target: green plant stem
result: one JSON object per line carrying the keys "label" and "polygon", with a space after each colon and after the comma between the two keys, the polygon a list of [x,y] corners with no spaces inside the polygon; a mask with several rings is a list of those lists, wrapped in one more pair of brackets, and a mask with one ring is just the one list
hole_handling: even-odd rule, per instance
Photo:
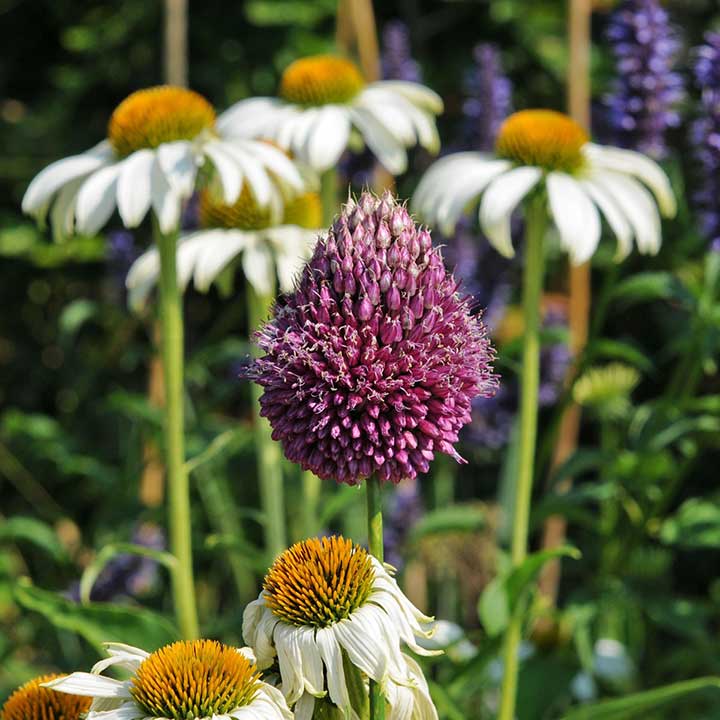
{"label": "green plant stem", "polygon": [[313,473],[309,471],[303,471],[302,476],[302,523],[304,538],[313,537],[317,535],[320,529],[318,514],[321,492],[321,480]]}
{"label": "green plant stem", "polygon": [[[265,548],[274,559],[286,549],[286,530],[284,488],[282,468],[282,456],[279,444],[272,440],[270,423],[259,414],[260,407],[259,400],[263,389],[253,382],[251,388],[258,478],[260,487],[260,498],[264,516]],[[248,321],[250,332],[254,332],[267,320],[274,298],[273,291],[266,295],[259,295],[248,282],[247,291]],[[253,351],[257,353],[257,347],[253,345]]]}
{"label": "green plant stem", "polygon": [[338,181],[336,168],[331,168],[322,173],[320,179],[320,188],[322,208],[323,226],[328,228],[331,224],[338,209],[338,192],[337,183]]}
{"label": "green plant stem", "polygon": [[[521,382],[519,456],[516,494],[513,515],[511,558],[514,567],[521,565],[526,558],[537,429],[539,372],[539,326],[540,304],[543,276],[543,241],[546,225],[546,209],[544,196],[536,193],[529,202],[526,214],[526,241],[523,287],[524,338]],[[516,612],[511,619],[505,637],[503,654],[504,664],[500,710],[497,720],[514,720],[519,668],[518,651],[521,638],[523,618],[521,613]]]}
{"label": "green plant stem", "polygon": [[[382,563],[384,559],[384,551],[382,505],[382,489],[379,479],[371,477],[366,480],[368,533],[368,542],[369,552]],[[385,720],[385,701],[380,686],[372,680],[369,686],[370,712],[369,716],[370,720]]]}
{"label": "green plant stem", "polygon": [[178,626],[182,637],[186,639],[198,638],[199,633],[192,565],[192,537],[189,477],[185,467],[184,426],[184,390],[183,385],[184,363],[183,321],[182,316],[182,296],[178,286],[176,267],[177,233],[162,234],[155,222],[154,229],[160,256],[160,272],[159,305],[161,328],[161,348],[165,382],[164,428],[165,438],[165,456],[168,491],[170,548],[177,561],[177,566],[172,574],[173,599]]}

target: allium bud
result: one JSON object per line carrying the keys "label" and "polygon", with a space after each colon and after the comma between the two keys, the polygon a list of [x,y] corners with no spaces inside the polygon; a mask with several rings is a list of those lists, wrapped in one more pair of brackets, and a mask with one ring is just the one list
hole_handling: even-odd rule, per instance
{"label": "allium bud", "polygon": [[[281,298],[273,316],[257,336],[264,356],[255,361],[249,373],[265,390],[260,399],[261,413],[271,422],[274,439],[281,442],[286,456],[322,478],[355,485],[371,475],[395,483],[427,471],[436,451],[448,454],[463,462],[453,447],[463,426],[470,421],[472,398],[493,395],[498,381],[491,368],[494,354],[479,314],[471,314],[471,300],[458,294],[458,282],[445,270],[440,252],[432,246],[428,231],[417,228],[406,210],[387,192],[380,198],[365,192],[358,201],[346,205],[304,269],[295,292]],[[363,272],[351,284],[341,268],[346,258]]]}

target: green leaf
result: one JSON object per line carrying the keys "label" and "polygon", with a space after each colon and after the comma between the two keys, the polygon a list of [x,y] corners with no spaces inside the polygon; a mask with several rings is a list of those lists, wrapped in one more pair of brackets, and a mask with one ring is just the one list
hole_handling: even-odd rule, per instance
{"label": "green leaf", "polygon": [[46,552],[58,562],[67,562],[68,558],[66,552],[53,528],[41,521],[30,517],[16,516],[0,522],[0,541],[15,542],[22,541],[31,543]]}
{"label": "green leaf", "polygon": [[98,311],[98,305],[91,301],[84,299],[79,299],[72,302],[64,308],[59,320],[60,333],[66,339],[73,337],[79,331],[83,324],[94,316]]}
{"label": "green leaf", "polygon": [[665,272],[645,272],[632,275],[616,285],[611,296],[613,300],[621,300],[625,306],[636,303],[661,299],[679,298],[684,296],[683,289],[679,282],[672,274]]}
{"label": "green leaf", "polygon": [[80,594],[81,602],[85,605],[89,605],[92,588],[108,562],[118,555],[129,554],[151,558],[168,569],[171,573],[175,571],[177,564],[176,558],[170,553],[131,543],[112,543],[103,547],[94,559],[87,567],[83,573],[80,583]]}
{"label": "green leaf", "polygon": [[212,534],[207,537],[205,541],[205,547],[210,551],[221,550],[230,551],[242,556],[253,569],[261,574],[265,574],[268,568],[272,563],[272,558],[259,548],[247,541],[235,536],[230,536],[218,534]]}
{"label": "green leaf", "polygon": [[510,610],[508,597],[504,579],[498,576],[493,579],[484,589],[478,601],[478,615],[488,635],[494,637],[501,634],[506,628],[510,620]]}
{"label": "green leaf", "polygon": [[629,720],[639,714],[665,707],[696,693],[711,690],[720,690],[720,678],[706,677],[676,683],[659,688],[629,695],[616,699],[599,702],[573,709],[563,717],[563,720]]}
{"label": "green leaf", "polygon": [[92,603],[85,606],[77,604],[53,592],[34,587],[28,578],[21,578],[16,584],[14,593],[16,601],[25,608],[43,615],[55,627],[77,633],[100,651],[104,642],[113,641],[126,643],[151,651],[177,640],[179,636],[177,631],[169,619],[159,613],[144,608],[108,603]]}
{"label": "green leaf", "polygon": [[592,356],[604,359],[622,360],[646,372],[651,372],[654,367],[652,361],[637,348],[631,344],[627,342],[620,341],[603,338],[593,342],[589,351]]}
{"label": "green leaf", "polygon": [[429,512],[414,526],[409,541],[415,543],[430,535],[446,534],[452,532],[476,532],[485,528],[486,520],[483,510],[476,504],[456,504],[449,507],[437,509]]}
{"label": "green leaf", "polygon": [[215,437],[205,450],[185,463],[186,471],[191,474],[207,462],[219,459],[224,453],[233,451],[239,445],[244,445],[247,437],[247,432],[244,427],[238,429],[228,430]]}
{"label": "green leaf", "polygon": [[663,543],[691,549],[702,548],[709,548],[720,549],[720,508],[716,502],[698,498],[691,498],[683,503],[674,516],[667,519],[660,530],[660,538]]}
{"label": "green leaf", "polygon": [[535,580],[544,565],[551,560],[562,557],[567,557],[578,560],[581,556],[580,551],[574,547],[564,546],[557,548],[541,551],[528,555],[522,564],[512,570],[507,578],[506,584],[511,611],[515,611],[523,594]]}

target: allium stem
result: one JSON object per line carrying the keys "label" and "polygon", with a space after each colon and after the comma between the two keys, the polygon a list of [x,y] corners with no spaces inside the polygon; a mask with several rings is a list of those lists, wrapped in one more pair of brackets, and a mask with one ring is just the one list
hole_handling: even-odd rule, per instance
{"label": "allium stem", "polygon": [[317,535],[320,529],[319,524],[318,511],[322,487],[320,478],[310,471],[303,471],[302,476],[302,487],[303,505],[302,510],[303,536],[307,538],[312,537]]}
{"label": "allium stem", "polygon": [[[367,500],[368,537],[368,546],[370,554],[376,557],[382,563],[384,559],[383,522],[382,513],[382,487],[379,479],[371,477],[365,481]],[[385,701],[380,686],[371,680],[369,689],[370,705],[370,720],[385,720]]]}
{"label": "allium stem", "polygon": [[184,639],[196,639],[199,634],[192,565],[191,521],[189,491],[189,478],[185,466],[183,388],[184,362],[182,304],[182,296],[178,286],[176,268],[176,233],[162,234],[155,221],[154,226],[155,236],[160,256],[160,282],[159,303],[161,327],[161,345],[165,382],[164,432],[167,475],[170,548],[177,561],[177,566],[173,576],[173,599],[179,630]]}
{"label": "allium stem", "polygon": [[[257,467],[261,503],[264,517],[265,549],[274,558],[286,549],[284,488],[282,470],[282,452],[279,444],[273,441],[271,428],[267,420],[259,415],[260,408],[259,399],[263,389],[255,383],[251,383],[251,387]],[[247,282],[247,295],[248,321],[250,332],[254,332],[268,319],[274,296],[273,291],[267,295],[259,295],[251,285]],[[257,354],[258,350],[255,345],[253,351]]]}
{"label": "allium stem", "polygon": [[[511,552],[512,563],[514,567],[521,565],[526,559],[535,452],[536,447],[540,352],[539,331],[540,305],[543,276],[543,241],[547,220],[547,212],[544,195],[536,194],[528,203],[526,215],[526,249],[523,285],[524,342],[523,349],[520,407],[520,428],[518,469],[516,495],[512,523],[513,530]],[[511,619],[506,635],[503,654],[504,668],[499,720],[514,720],[519,668],[518,653],[521,638],[523,618],[521,613],[515,613]]]}
{"label": "allium stem", "polygon": [[338,179],[336,168],[330,168],[321,174],[320,181],[321,189],[320,187],[322,207],[323,226],[331,226],[338,209],[338,187],[337,189]]}

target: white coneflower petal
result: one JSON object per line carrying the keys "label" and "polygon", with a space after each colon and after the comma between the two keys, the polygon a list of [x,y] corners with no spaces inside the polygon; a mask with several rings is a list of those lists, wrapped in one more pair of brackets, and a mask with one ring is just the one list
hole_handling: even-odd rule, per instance
{"label": "white coneflower petal", "polygon": [[123,161],[117,184],[117,199],[118,211],[125,226],[129,228],[137,227],[143,219],[150,207],[151,201],[151,172],[155,154],[150,149],[142,149],[135,152]]}
{"label": "white coneflower petal", "polygon": [[629,254],[632,248],[632,240],[633,234],[629,223],[623,213],[609,193],[599,184],[594,179],[586,178],[580,180],[581,185],[603,214],[608,224],[616,237],[618,244],[618,249],[616,255],[616,260],[622,260]]}
{"label": "white coneflower petal", "polygon": [[517,167],[498,177],[491,182],[483,194],[479,214],[481,227],[490,241],[500,253],[506,257],[514,257],[514,251],[512,244],[510,221],[512,213],[525,196],[535,187],[542,177],[542,171],[535,167]]}

